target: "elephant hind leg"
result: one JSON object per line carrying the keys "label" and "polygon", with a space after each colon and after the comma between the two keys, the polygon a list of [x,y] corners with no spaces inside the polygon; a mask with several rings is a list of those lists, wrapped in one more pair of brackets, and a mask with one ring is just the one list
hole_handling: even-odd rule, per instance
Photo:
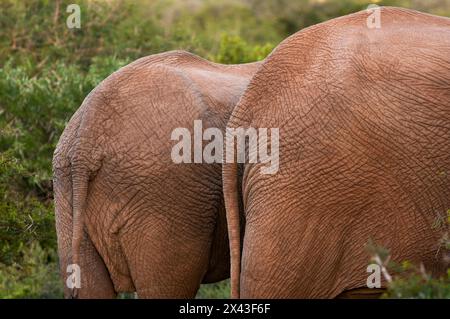
{"label": "elephant hind leg", "polygon": [[180,223],[158,217],[148,211],[147,217],[124,228],[121,234],[120,242],[125,254],[138,297],[142,299],[155,298],[194,298],[208,267],[211,235],[207,233],[192,233],[187,231],[184,220]]}
{"label": "elephant hind leg", "polygon": [[[77,291],[76,298],[85,299],[114,299],[117,295],[108,270],[98,252],[90,239],[88,234],[84,230],[80,246],[80,253],[78,262],[80,279],[80,287]],[[60,260],[61,266],[61,271],[65,287],[64,291],[67,299],[72,295],[72,290],[67,287],[67,276],[72,274],[66,272],[67,268],[67,265],[71,264],[71,258],[63,258]],[[65,248],[67,249],[61,248],[64,250],[69,250],[71,246]]]}
{"label": "elephant hind leg", "polygon": [[114,288],[114,286],[109,273],[102,259],[93,244],[89,238],[87,233],[85,231],[81,245],[80,271],[81,273],[81,286],[78,297],[81,298],[106,299],[112,299],[116,298],[117,294]]}
{"label": "elephant hind leg", "polygon": [[385,289],[379,289],[373,288],[373,289],[365,287],[360,287],[362,288],[357,288],[344,291],[337,296],[336,295],[336,299],[379,299],[381,296],[385,291]]}

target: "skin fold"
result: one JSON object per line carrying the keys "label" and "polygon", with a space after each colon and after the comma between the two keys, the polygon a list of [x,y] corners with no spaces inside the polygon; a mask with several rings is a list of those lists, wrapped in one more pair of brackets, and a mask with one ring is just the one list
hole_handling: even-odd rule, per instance
{"label": "skin fold", "polygon": [[[366,287],[370,257],[366,247],[370,239],[390,250],[392,260],[424,264],[426,270],[436,275],[443,274],[445,268],[442,259],[443,249],[438,249],[443,230],[431,227],[435,220],[450,208],[450,20],[409,10],[385,7],[381,9],[381,29],[369,29],[366,23],[369,13],[362,11],[302,30],[282,42],[266,60],[253,78],[229,120],[229,127],[280,128],[279,171],[272,175],[260,174],[262,163],[238,165],[228,163],[223,166],[224,193],[231,246],[231,274],[232,296],[244,298],[334,298],[345,292]],[[246,218],[245,232],[239,228],[239,218]],[[244,208],[240,215],[239,204],[241,190]],[[237,173],[239,168],[243,170],[242,182]]]}
{"label": "skin fold", "polygon": [[201,283],[221,281],[229,276],[229,251],[221,179],[221,164],[174,164],[171,158],[171,149],[176,142],[171,140],[171,133],[175,128],[184,127],[192,132],[194,120],[202,120],[203,128],[216,127],[224,130],[229,116],[259,64],[227,65],[215,64],[183,51],[174,51],[139,59],[111,75],[90,93],[68,124],[56,148],[53,162],[57,235],[62,277],[65,283],[68,275],[65,268],[70,264],[79,264],[81,273],[81,288],[72,290],[66,287],[65,296],[84,298],[114,298],[117,293],[136,291],[140,298],[193,298]]}

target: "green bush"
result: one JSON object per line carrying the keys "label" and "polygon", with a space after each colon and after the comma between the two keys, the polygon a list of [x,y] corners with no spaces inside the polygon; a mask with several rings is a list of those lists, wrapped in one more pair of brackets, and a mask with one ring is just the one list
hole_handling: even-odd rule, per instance
{"label": "green bush", "polygon": [[218,53],[214,56],[210,56],[209,58],[214,61],[221,63],[228,64],[233,64],[246,63],[255,61],[259,61],[265,58],[273,49],[274,45],[267,43],[263,45],[257,45],[251,46],[244,40],[238,36],[231,36],[224,33],[221,38],[219,49]]}
{"label": "green bush", "polygon": [[[361,0],[296,1],[284,0],[152,0],[118,0],[114,1],[80,0],[76,2],[81,8],[81,29],[68,29],[66,25],[66,6],[74,1],[68,0],[2,0],[0,4],[0,131],[0,298],[61,297],[61,285],[57,276],[56,240],[52,199],[51,164],[53,150],[67,122],[86,96],[100,81],[123,65],[140,57],[169,50],[184,49],[220,63],[244,63],[263,59],[281,41],[300,28],[367,7],[367,1]],[[412,7],[425,11],[450,16],[450,0],[421,1],[417,0],[385,0],[376,3]],[[217,284],[203,285],[197,297],[202,298],[225,297],[229,295],[228,280]],[[415,281],[414,287],[422,285],[434,295],[444,295],[439,287],[446,284],[438,279],[429,282]],[[396,285],[402,296],[409,296],[406,291],[413,291],[410,281]],[[423,296],[433,295],[427,292]]]}
{"label": "green bush", "polygon": [[403,298],[426,299],[450,299],[450,269],[448,269],[446,276],[439,278],[435,278],[423,272],[415,271],[407,276],[400,277],[391,282],[388,290],[384,296],[384,298]]}
{"label": "green bush", "polygon": [[264,22],[264,17],[253,14],[253,7],[242,1],[218,1],[214,0],[196,1],[196,5],[181,0],[175,1],[160,0],[148,1],[138,1],[126,0],[110,2],[82,0],[76,3],[80,5],[81,17],[81,29],[67,29],[66,20],[69,15],[64,9],[74,1],[52,1],[32,0],[24,2],[17,0],[0,1],[0,29],[5,31],[0,35],[0,66],[13,56],[13,66],[28,64],[39,70],[56,61],[63,61],[67,64],[77,65],[87,71],[94,58],[115,56],[130,61],[143,56],[175,49],[184,49],[205,57],[217,54],[219,36],[224,33],[245,38],[252,45],[282,41],[282,36]]}
{"label": "green bush", "polygon": [[0,127],[4,133],[0,137],[0,151],[9,151],[19,160],[21,165],[30,174],[26,175],[29,189],[34,189],[41,192],[49,189],[49,183],[51,179],[51,164],[52,154],[60,135],[71,116],[82,102],[84,98],[100,81],[126,63],[115,58],[105,58],[101,59],[95,59],[86,74],[76,65],[66,65],[60,62],[45,68],[37,75],[33,75],[33,67],[29,65],[14,67],[8,62],[0,71],[0,92],[1,110]]}
{"label": "green bush", "polygon": [[229,280],[225,280],[220,282],[212,284],[202,284],[196,296],[196,298],[201,299],[207,299],[220,298],[225,299],[230,297],[230,284]]}
{"label": "green bush", "polygon": [[0,264],[0,299],[9,298],[63,298],[63,292],[62,285],[58,273],[58,269],[55,252],[52,250],[44,250],[36,243],[34,243],[23,249],[23,255],[20,263],[14,263],[11,265]]}
{"label": "green bush", "polygon": [[56,240],[54,222],[51,202],[41,202],[33,196],[27,196],[22,194],[22,187],[19,185],[23,182],[24,176],[28,175],[17,159],[12,156],[10,152],[0,153],[0,259],[0,264],[9,265],[21,259],[21,253],[24,248],[35,242],[39,243],[44,247],[52,249],[56,249]]}

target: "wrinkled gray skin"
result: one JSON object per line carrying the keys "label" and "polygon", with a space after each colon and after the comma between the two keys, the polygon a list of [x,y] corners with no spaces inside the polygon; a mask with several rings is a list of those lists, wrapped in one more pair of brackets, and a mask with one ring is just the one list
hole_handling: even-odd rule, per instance
{"label": "wrinkled gray skin", "polygon": [[203,127],[217,127],[223,130],[231,112],[260,63],[231,66],[214,64],[186,52],[176,51],[142,58],[112,74],[90,93],[68,124],[57,146],[53,161],[58,247],[63,281],[67,279],[66,266],[77,263],[81,269],[81,289],[65,289],[66,296],[85,298],[114,298],[118,292],[137,291],[139,298],[178,297],[194,297],[201,283],[214,282],[227,278],[229,274],[229,253],[222,190],[220,164],[174,164],[171,159],[171,149],[176,142],[170,140],[172,130],[178,127],[186,127],[192,131],[194,119],[203,120]]}
{"label": "wrinkled gray skin", "polygon": [[[228,127],[280,128],[280,161],[278,174],[264,176],[259,170],[266,164],[244,164],[242,182],[238,177],[236,164],[224,164],[223,169],[224,192],[231,245],[231,281],[233,297],[250,298],[333,298],[344,292],[365,287],[370,256],[365,247],[370,239],[390,250],[392,260],[399,262],[406,260],[416,263],[423,262],[427,271],[442,274],[446,266],[441,262],[444,249],[438,249],[443,229],[431,228],[438,215],[445,216],[450,206],[450,20],[409,10],[383,8],[381,12],[381,29],[369,29],[366,23],[368,15],[365,11],[326,22],[298,32],[280,44],[265,61],[252,80],[230,118]],[[241,244],[239,226],[239,193],[242,188],[245,220],[245,235]]]}

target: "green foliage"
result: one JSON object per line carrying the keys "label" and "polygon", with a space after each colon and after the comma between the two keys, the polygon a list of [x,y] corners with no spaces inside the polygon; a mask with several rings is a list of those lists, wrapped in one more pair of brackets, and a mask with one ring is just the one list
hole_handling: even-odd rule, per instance
{"label": "green foliage", "polygon": [[162,42],[161,33],[151,20],[147,19],[145,13],[140,8],[136,2],[130,1],[109,2],[81,0],[76,3],[80,5],[82,16],[82,27],[78,29],[67,29],[66,20],[69,14],[65,12],[67,5],[74,1],[41,1],[37,0],[29,1],[5,0],[0,3],[0,10],[2,14],[0,21],[0,28],[5,31],[0,39],[0,61],[7,61],[10,56],[14,56],[14,65],[21,65],[29,63],[38,68],[51,64],[56,60],[60,60],[87,68],[95,56],[114,56],[116,52],[121,52],[123,58],[136,58],[146,51],[165,49],[160,47],[158,43]]}
{"label": "green foliage", "polygon": [[212,284],[207,284],[201,285],[201,286],[197,294],[196,298],[201,299],[224,298],[222,299],[229,298],[230,294],[230,285],[229,280],[225,280],[220,282]]}
{"label": "green foliage", "polygon": [[61,298],[63,295],[62,287],[58,273],[55,252],[51,250],[44,250],[38,244],[34,243],[23,249],[23,255],[19,263],[14,263],[11,265],[0,264],[0,299],[7,298]]}
{"label": "green foliage", "polygon": [[150,54],[176,49],[184,49],[206,57],[217,54],[217,40],[224,31],[228,34],[247,38],[251,44],[270,41],[279,42],[283,38],[269,28],[260,28],[266,24],[253,14],[251,6],[239,1],[169,1],[165,0],[143,1],[77,1],[81,10],[81,28],[69,30],[66,26],[67,14],[64,9],[73,1],[45,1],[33,0],[25,2],[16,0],[0,1],[0,10],[3,14],[0,20],[0,29],[5,30],[0,37],[0,61],[7,61],[13,56],[13,66],[21,65],[29,63],[39,70],[56,60],[71,64],[75,64],[87,70],[95,57],[103,57],[116,56],[120,59],[131,60]]}
{"label": "green foliage", "polygon": [[126,63],[115,58],[108,58],[98,59],[94,58],[92,64],[87,73],[83,72],[78,65],[66,65],[62,62],[58,62],[41,70],[38,76],[33,74],[33,67],[29,64],[22,66],[14,67],[12,62],[7,63],[0,71],[0,96],[2,115],[0,119],[0,126],[2,130],[9,133],[0,135],[0,151],[8,150],[14,155],[29,174],[25,175],[30,190],[34,188],[40,193],[49,189],[49,183],[51,179],[51,158],[58,139],[70,117],[82,102],[85,96],[105,77]]}
{"label": "green foliage", "polygon": [[224,34],[221,39],[220,43],[219,50],[216,56],[211,56],[210,59],[220,63],[228,64],[232,64],[245,63],[262,60],[272,51],[274,47],[270,44],[258,45],[251,46],[245,41],[241,38],[237,36],[232,36]]}
{"label": "green foliage", "polygon": [[27,196],[23,195],[21,186],[24,176],[28,175],[24,168],[19,163],[17,159],[12,156],[10,151],[0,153],[0,256],[0,264],[10,265],[15,261],[20,259],[22,250],[33,242],[39,242],[42,246],[55,249],[56,245],[55,240],[56,240],[51,203],[44,203],[39,201],[33,196]]}
{"label": "green foliage", "polygon": [[448,269],[446,277],[434,278],[428,274],[426,274],[424,270],[416,269],[409,265],[403,268],[406,273],[399,276],[389,284],[389,288],[383,298],[403,298],[426,299],[450,299],[450,269]]}
{"label": "green foliage", "polygon": [[[61,286],[57,276],[56,243],[52,198],[51,167],[52,153],[62,131],[72,115],[89,92],[103,79],[118,68],[139,57],[175,49],[184,49],[219,63],[243,63],[264,59],[281,40],[306,26],[367,7],[367,0],[331,0],[327,1],[307,0],[294,1],[288,0],[118,0],[114,1],[84,0],[75,1],[81,8],[81,29],[68,29],[66,25],[68,0],[2,0],[0,4],[0,240],[0,298],[61,297]],[[450,0],[385,0],[376,3],[412,7],[428,12],[450,16]],[[228,281],[216,284],[202,285],[198,298],[228,297]]]}

